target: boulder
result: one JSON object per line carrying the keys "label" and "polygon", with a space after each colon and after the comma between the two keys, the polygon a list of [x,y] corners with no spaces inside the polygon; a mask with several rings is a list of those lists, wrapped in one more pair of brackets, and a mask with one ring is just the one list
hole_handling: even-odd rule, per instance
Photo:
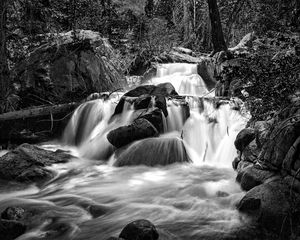
{"label": "boulder", "polygon": [[251,162],[252,163],[256,163],[257,161],[257,159],[260,153],[260,150],[258,146],[257,145],[257,141],[255,140],[253,140],[249,145],[245,147],[245,148],[241,154],[240,159],[243,161]]}
{"label": "boulder", "polygon": [[21,182],[32,182],[50,180],[55,174],[45,167],[58,163],[66,163],[72,156],[66,153],[59,150],[55,152],[45,150],[33,145],[26,144],[22,144],[14,150],[6,154],[0,158],[0,178],[7,180],[13,180]]}
{"label": "boulder", "polygon": [[14,81],[21,83],[21,89],[20,96],[22,100],[23,107],[41,104],[49,103],[49,101],[57,103],[74,101],[76,99],[81,100],[90,93],[97,92],[109,91],[124,87],[126,84],[125,76],[113,65],[113,52],[111,47],[107,41],[101,37],[99,33],[85,30],[74,31],[58,34],[53,41],[49,41],[45,44],[40,46],[32,51],[24,61],[17,65],[15,70],[16,74]]}
{"label": "boulder", "polygon": [[108,141],[117,148],[119,148],[128,144],[134,141],[150,137],[158,136],[158,132],[154,126],[145,118],[139,118],[135,120],[134,121],[131,125],[120,127],[109,132],[107,136]]}
{"label": "boulder", "polygon": [[174,137],[166,137],[164,138],[150,138],[138,141],[129,146],[127,149],[121,151],[116,154],[116,161],[113,165],[117,167],[128,166],[143,165],[150,166],[155,166],[159,165],[163,166],[176,163],[187,163],[191,161],[188,156],[183,142],[181,139]]}
{"label": "boulder", "polygon": [[138,107],[136,109],[148,108],[152,101],[151,95],[152,96],[154,96],[155,107],[156,106],[162,110],[165,116],[167,116],[168,115],[166,102],[165,98],[168,97],[174,96],[178,96],[178,94],[175,90],[175,89],[171,83],[164,83],[156,86],[152,85],[143,85],[135,88],[131,90],[124,94],[124,95],[120,100],[115,109],[114,115],[122,113],[124,106],[125,102],[128,101],[136,107]]}
{"label": "boulder", "polygon": [[276,169],[281,169],[285,158],[289,151],[300,135],[300,115],[292,115],[292,116],[284,120],[277,125],[271,133],[268,138],[265,144],[263,145],[262,150],[259,156],[259,161],[269,164],[270,167],[274,167]]}
{"label": "boulder", "polygon": [[24,234],[26,230],[26,226],[21,223],[16,221],[6,220],[1,219],[0,222],[0,239],[3,240],[13,240],[20,236],[20,235]]}
{"label": "boulder", "polygon": [[22,207],[18,207],[19,206],[15,207],[9,207],[4,210],[1,214],[1,218],[7,220],[12,220],[16,221],[24,219],[25,211]]}
{"label": "boulder", "polygon": [[281,177],[277,175],[273,172],[267,170],[261,169],[256,165],[249,165],[239,171],[236,179],[238,183],[240,183],[242,189],[246,191],[248,191],[253,188],[267,181],[269,182],[273,180],[273,181],[280,178]]}
{"label": "boulder", "polygon": [[237,208],[242,212],[247,214],[255,221],[263,227],[270,231],[274,232],[278,234],[284,239],[289,239],[289,237],[292,232],[299,223],[300,219],[299,204],[300,199],[298,195],[290,191],[289,187],[281,181],[273,181],[275,182],[265,183],[255,187],[248,191],[241,201],[238,203]]}
{"label": "boulder", "polygon": [[238,134],[234,143],[237,150],[239,150],[240,152],[244,152],[243,151],[246,147],[247,146],[255,139],[255,130],[251,128],[246,128],[242,130],[238,133]]}
{"label": "boulder", "polygon": [[125,240],[156,240],[160,237],[155,227],[150,221],[141,219],[142,220],[137,220],[126,225],[119,235],[119,238],[123,238]]}

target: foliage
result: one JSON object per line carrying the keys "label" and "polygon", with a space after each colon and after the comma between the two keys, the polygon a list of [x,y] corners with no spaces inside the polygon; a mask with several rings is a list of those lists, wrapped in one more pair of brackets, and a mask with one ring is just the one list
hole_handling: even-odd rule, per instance
{"label": "foliage", "polygon": [[[251,112],[253,119],[262,120],[273,114],[277,111],[288,106],[291,102],[293,94],[294,96],[300,89],[300,56],[296,54],[294,50],[280,49],[277,47],[273,49],[257,49],[250,54],[243,55],[240,66],[228,67],[223,72],[229,79],[240,79],[243,86],[249,95],[245,100]],[[274,40],[274,45],[280,45],[279,41]],[[288,45],[286,38],[281,41]],[[296,43],[290,43],[293,45]]]}

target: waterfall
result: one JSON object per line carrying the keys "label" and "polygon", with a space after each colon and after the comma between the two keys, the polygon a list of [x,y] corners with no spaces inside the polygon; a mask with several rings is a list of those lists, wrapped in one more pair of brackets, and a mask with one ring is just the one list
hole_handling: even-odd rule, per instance
{"label": "waterfall", "polygon": [[142,105],[148,109],[134,109],[133,97],[124,101],[115,114],[116,105],[120,102],[120,94],[113,94],[107,99],[99,99],[81,104],[74,112],[63,134],[62,140],[58,146],[50,143],[41,147],[51,150],[62,149],[73,150],[78,158],[72,159],[68,163],[51,165],[47,169],[56,173],[53,179],[40,185],[31,185],[25,189],[23,184],[0,184],[0,210],[12,206],[20,206],[28,211],[25,216],[28,226],[27,231],[18,240],[46,238],[51,239],[78,240],[82,239],[89,240],[108,239],[113,236],[118,236],[124,226],[137,219],[147,219],[157,226],[161,234],[159,239],[214,239],[220,236],[234,236],[231,229],[238,229],[242,226],[250,226],[233,206],[243,194],[235,179],[235,175],[231,167],[231,162],[237,154],[233,143],[237,134],[245,125],[248,119],[240,113],[230,100],[223,100],[210,96],[202,79],[197,73],[197,64],[161,64],[157,70],[157,76],[148,83],[158,84],[168,82],[172,84],[181,96],[169,97],[166,101],[168,114],[161,113],[164,133],[136,141],[117,149],[111,145],[106,136],[112,130],[130,124],[144,112],[154,110],[156,102],[152,95],[149,104]]}
{"label": "waterfall", "polygon": [[197,64],[191,64],[173,63],[170,64],[162,64],[158,65],[157,72],[157,76],[154,78],[148,81],[148,84],[152,84],[156,85],[161,83],[170,82],[175,88],[179,95],[198,96],[202,96],[210,94],[205,84],[205,83],[201,77],[197,72]]}
{"label": "waterfall", "polygon": [[[196,64],[185,64],[174,63],[170,64],[160,64],[157,69],[157,76],[146,83],[157,84],[168,82],[172,84],[184,100],[167,99],[167,104],[168,116],[163,118],[164,133],[178,132],[177,134],[183,141],[189,155],[195,165],[213,165],[221,167],[231,167],[231,161],[235,158],[236,152],[233,142],[238,132],[245,126],[247,119],[241,115],[239,111],[233,109],[230,104],[230,101],[222,101],[208,95],[208,91],[203,80],[198,74]],[[82,104],[74,113],[64,133],[63,140],[65,144],[72,144],[76,145],[82,157],[94,159],[94,158],[103,160],[109,158],[112,154],[114,150],[113,146],[109,143],[106,136],[113,129],[130,124],[140,113],[140,110],[134,110],[133,104],[125,101],[122,113],[113,117],[114,109],[119,99],[114,99],[104,100],[100,99]],[[182,105],[183,100],[188,105]],[[152,107],[156,104],[152,103]]]}

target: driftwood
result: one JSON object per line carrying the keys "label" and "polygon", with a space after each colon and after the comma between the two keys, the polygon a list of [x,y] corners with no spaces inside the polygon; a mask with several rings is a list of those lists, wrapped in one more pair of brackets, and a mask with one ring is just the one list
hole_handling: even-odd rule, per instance
{"label": "driftwood", "polygon": [[78,105],[79,107],[79,103],[67,103],[69,104],[64,104],[49,106],[45,106],[27,109],[0,114],[0,122],[3,121],[13,120],[29,118],[36,117],[40,117],[48,115],[61,113],[68,112],[74,110]]}

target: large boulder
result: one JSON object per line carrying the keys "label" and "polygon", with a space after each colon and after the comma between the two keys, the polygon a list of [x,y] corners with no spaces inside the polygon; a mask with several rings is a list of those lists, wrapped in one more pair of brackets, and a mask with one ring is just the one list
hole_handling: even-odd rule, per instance
{"label": "large boulder", "polygon": [[186,163],[191,162],[187,154],[184,144],[182,140],[176,137],[163,137],[161,138],[150,138],[138,141],[134,143],[124,150],[120,150],[120,152],[116,154],[116,161],[113,165],[118,167],[127,166],[143,165],[150,166],[155,166],[159,165],[163,166],[176,163]]}
{"label": "large boulder", "polygon": [[269,182],[272,181],[276,180],[281,177],[279,176],[274,172],[263,169],[257,165],[250,164],[245,167],[239,169],[236,179],[238,183],[240,183],[242,189],[246,191],[248,191],[253,188],[267,181]]}
{"label": "large boulder", "polygon": [[154,102],[156,106],[162,110],[165,116],[169,115],[168,114],[167,111],[167,107],[165,98],[167,97],[178,96],[178,94],[175,89],[173,85],[170,83],[163,83],[165,84],[160,84],[156,86],[152,85],[145,85],[139,86],[131,90],[124,94],[124,95],[120,100],[115,109],[114,115],[119,114],[123,111],[124,106],[126,102],[128,102],[136,107],[136,109],[148,108],[152,102],[152,95],[154,98]]}
{"label": "large boulder", "polygon": [[150,221],[141,219],[142,220],[137,220],[126,225],[119,235],[119,238],[121,238],[125,240],[155,240],[159,239],[159,235],[155,227]]}
{"label": "large boulder", "polygon": [[274,181],[276,182],[265,183],[254,188],[247,192],[243,199],[239,202],[237,206],[240,211],[245,213],[252,217],[252,219],[265,228],[280,235],[284,239],[289,239],[289,237],[298,225],[300,220],[299,201],[300,197],[296,194],[290,191],[289,187],[280,181]]}
{"label": "large boulder", "polygon": [[241,130],[238,134],[234,143],[237,150],[239,150],[240,152],[244,152],[243,151],[246,147],[247,146],[255,139],[255,130],[250,128],[246,128],[242,130]]}
{"label": "large boulder", "polygon": [[46,168],[52,164],[61,163],[66,163],[72,156],[66,153],[59,150],[55,152],[50,151],[39,148],[39,147],[27,144],[23,144],[14,150],[6,154],[0,158],[0,179],[19,181],[20,182],[31,182],[44,181],[54,177],[55,173]]}
{"label": "large boulder", "polygon": [[107,41],[101,37],[99,33],[86,30],[80,30],[80,31],[58,34],[53,41],[49,41],[32,51],[28,57],[16,67],[15,72],[16,72],[15,81],[21,84],[21,95],[23,107],[30,105],[36,105],[50,101],[55,103],[73,101],[77,98],[81,100],[90,93],[115,90],[122,87],[126,84],[125,76],[113,65],[113,52],[111,47]]}
{"label": "large boulder", "polygon": [[107,138],[111,144],[118,148],[119,148],[128,144],[134,141],[150,137],[153,137],[158,135],[158,131],[156,129],[149,121],[144,118],[138,118],[131,124],[127,126],[120,127],[109,132],[107,136]]}

